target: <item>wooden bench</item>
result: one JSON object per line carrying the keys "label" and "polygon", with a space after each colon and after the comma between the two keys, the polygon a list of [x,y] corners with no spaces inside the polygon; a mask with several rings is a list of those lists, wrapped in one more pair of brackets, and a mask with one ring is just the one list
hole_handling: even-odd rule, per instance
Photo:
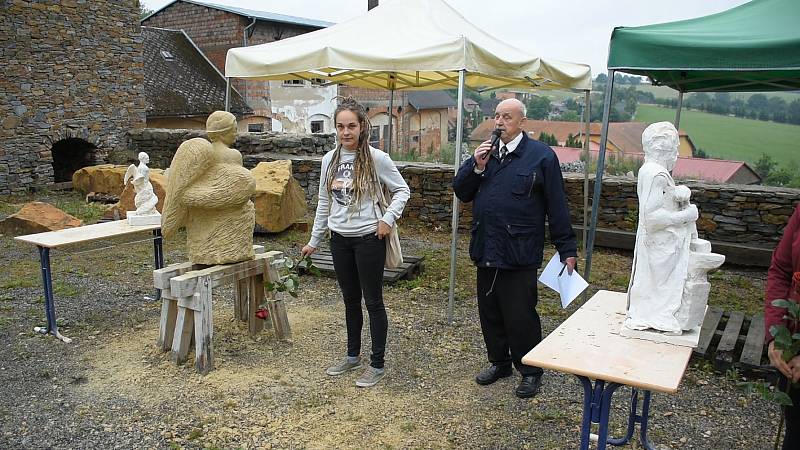
{"label": "wooden bench", "polygon": [[[292,337],[283,297],[274,292],[265,295],[264,280],[277,281],[280,276],[276,268],[283,260],[283,253],[275,251],[267,252],[260,246],[253,246],[256,254],[254,259],[233,264],[206,267],[187,263],[175,264],[153,272],[155,286],[162,290],[162,307],[157,345],[163,351],[170,351],[170,359],[177,364],[183,364],[187,359],[189,347],[194,341],[195,349],[195,368],[204,375],[213,369],[213,315],[212,292],[214,287],[230,283],[235,285],[234,316],[239,320],[248,323],[249,334],[254,335],[271,323],[277,339],[284,340]],[[271,322],[256,317],[257,310],[265,300]]]}
{"label": "wooden bench", "polygon": [[701,329],[699,342],[693,353],[694,357],[707,359],[713,363],[716,370],[723,371],[735,369],[745,376],[759,378],[770,377],[775,373],[775,369],[770,366],[766,354],[764,320],[763,314],[757,314],[749,317],[738,311],[732,311],[728,312],[716,307],[709,307]]}
{"label": "wooden bench", "polygon": [[[399,268],[391,269],[384,268],[383,283],[392,284],[402,279],[410,280],[415,278],[420,274],[424,267],[423,262],[425,258],[405,255],[403,257],[404,261]],[[329,250],[319,250],[310,256],[313,263],[321,272],[327,276],[336,277],[331,254]]]}

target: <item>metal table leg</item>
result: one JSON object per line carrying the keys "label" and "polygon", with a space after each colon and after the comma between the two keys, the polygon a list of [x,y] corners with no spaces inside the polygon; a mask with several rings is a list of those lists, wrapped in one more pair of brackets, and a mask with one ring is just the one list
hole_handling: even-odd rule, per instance
{"label": "metal table leg", "polygon": [[[153,229],[154,241],[153,239],[154,253],[154,260],[155,269],[160,269],[164,267],[163,247],[162,244],[163,240],[162,236],[161,229]],[[161,300],[161,289],[156,289],[155,296],[155,300]]]}
{"label": "metal table leg", "polygon": [[51,248],[41,246],[37,246],[39,250],[41,271],[45,298],[45,308],[47,323],[47,328],[39,327],[35,327],[34,331],[44,334],[51,334],[66,343],[70,343],[71,339],[65,336],[61,335],[58,329],[56,318],[54,302],[54,297],[52,283],[52,276],[49,253]]}
{"label": "metal table leg", "polygon": [[613,393],[622,386],[618,383],[606,383],[602,380],[596,380],[594,386],[588,378],[583,376],[578,376],[584,388],[584,407],[581,434],[580,450],[588,450],[590,441],[591,425],[595,423],[599,424],[597,450],[605,450],[607,445],[619,446],[627,443],[633,435],[636,422],[640,424],[640,437],[642,446],[647,450],[655,450],[647,438],[647,428],[651,391],[644,391],[641,415],[637,414],[638,404],[638,389],[632,389],[631,402],[626,435],[620,439],[608,439],[608,424]]}

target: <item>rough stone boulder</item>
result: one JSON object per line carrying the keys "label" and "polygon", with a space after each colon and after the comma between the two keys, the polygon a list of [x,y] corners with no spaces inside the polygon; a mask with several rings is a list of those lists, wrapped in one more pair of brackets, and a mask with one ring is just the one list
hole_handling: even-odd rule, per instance
{"label": "rough stone boulder", "polygon": [[250,170],[256,180],[256,192],[253,198],[256,212],[256,230],[260,228],[268,232],[281,232],[304,217],[307,207],[304,192],[297,181],[292,175],[292,163],[289,159],[271,162],[262,162]]}
{"label": "rough stone boulder", "polygon": [[[111,206],[104,214],[104,218],[115,219],[122,219],[127,217],[127,211],[135,211],[135,191],[133,185],[129,182],[124,188],[119,197],[119,202]],[[149,169],[150,181],[153,187],[154,192],[158,198],[158,202],[155,208],[160,212],[162,212],[163,205],[166,192],[167,182],[162,169]]]}
{"label": "rough stone boulder", "polygon": [[91,192],[107,194],[111,194],[118,196],[123,192],[123,180],[128,166],[122,165],[103,164],[85,167],[74,172],[72,180],[73,189],[87,194]]}
{"label": "rough stone boulder", "polygon": [[81,226],[83,222],[79,219],[70,215],[50,204],[42,202],[32,202],[26,204],[16,213],[8,217],[0,222],[0,232],[7,235],[16,236],[57,230]]}

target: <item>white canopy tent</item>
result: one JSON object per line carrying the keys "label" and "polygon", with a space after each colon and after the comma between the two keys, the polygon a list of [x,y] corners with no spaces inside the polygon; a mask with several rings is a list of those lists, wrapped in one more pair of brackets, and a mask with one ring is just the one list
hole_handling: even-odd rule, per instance
{"label": "white canopy tent", "polygon": [[[323,78],[330,83],[345,83],[351,86],[397,90],[413,90],[458,88],[458,113],[456,139],[455,165],[458,170],[463,137],[463,91],[465,86],[480,91],[502,88],[521,90],[566,89],[585,91],[588,105],[588,93],[591,88],[591,71],[588,65],[543,59],[499,41],[473,25],[442,0],[388,0],[363,15],[330,27],[283,40],[260,45],[230,49],[227,54],[225,77],[261,80],[274,80]],[[458,213],[458,200],[453,198],[452,236],[448,317],[452,319]]]}

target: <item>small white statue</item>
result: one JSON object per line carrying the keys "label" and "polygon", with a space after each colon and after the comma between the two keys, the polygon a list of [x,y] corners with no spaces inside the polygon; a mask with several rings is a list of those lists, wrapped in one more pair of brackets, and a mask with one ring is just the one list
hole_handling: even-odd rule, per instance
{"label": "small white statue", "polygon": [[135,193],[134,203],[136,207],[136,211],[127,211],[127,218],[129,225],[156,225],[161,223],[161,216],[156,207],[158,202],[158,198],[154,192],[152,185],[149,179],[149,169],[147,165],[149,162],[149,156],[144,152],[139,152],[138,157],[140,162],[138,166],[131,164],[127,170],[123,180],[125,185],[130,181],[133,185]]}
{"label": "small white statue", "polygon": [[647,127],[642,136],[645,160],[638,173],[637,192],[639,203],[639,216],[630,286],[628,292],[628,309],[624,327],[633,330],[653,329],[672,335],[679,335],[700,325],[704,317],[710,286],[706,278],[707,272],[721,266],[725,256],[713,253],[709,242],[698,238],[695,222],[699,215],[697,207],[689,202],[691,191],[685,186],[676,186],[670,173],[677,160],[679,139],[677,130],[670,122],[659,122]]}

